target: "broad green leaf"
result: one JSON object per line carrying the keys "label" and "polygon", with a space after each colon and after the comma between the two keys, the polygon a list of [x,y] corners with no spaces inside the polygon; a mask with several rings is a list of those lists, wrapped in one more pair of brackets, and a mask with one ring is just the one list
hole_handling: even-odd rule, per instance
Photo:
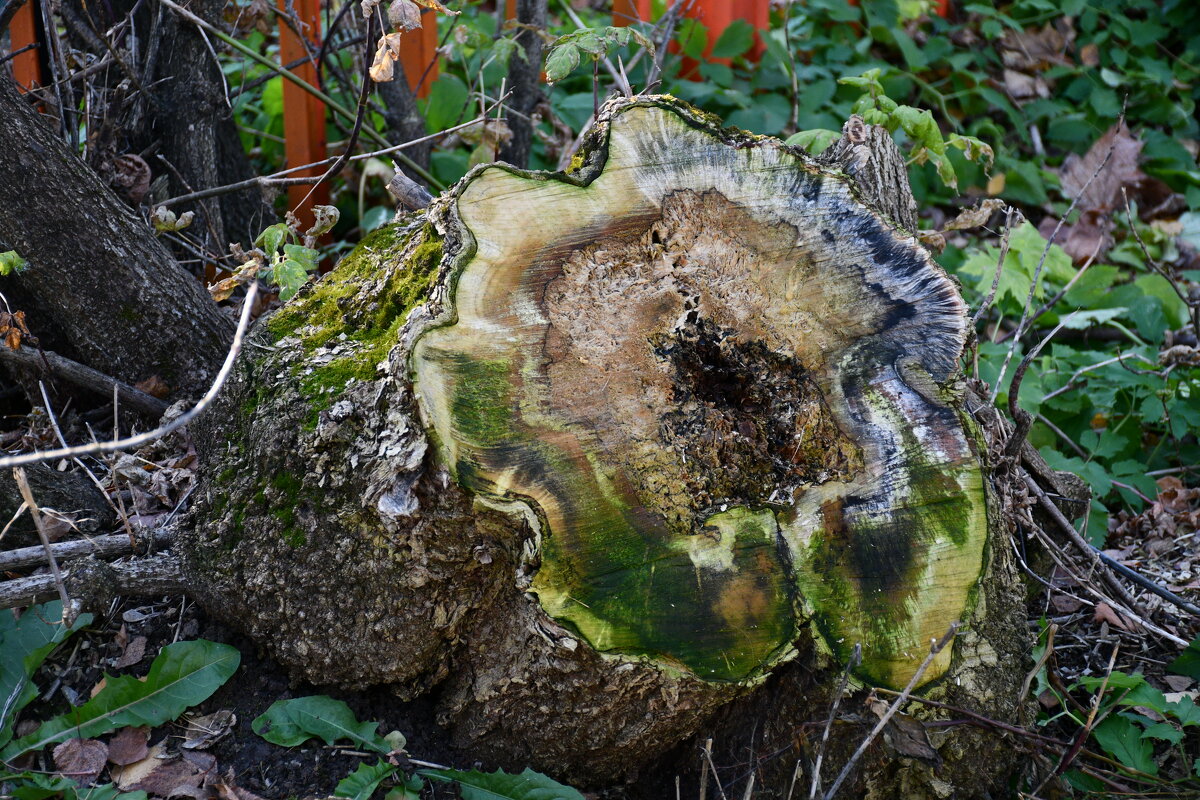
{"label": "broad green leaf", "polygon": [[0,759],[9,760],[17,756],[72,737],[93,738],[126,726],[156,726],[175,719],[187,709],[204,701],[231,677],[240,662],[240,653],[231,646],[204,640],[177,642],[164,648],[154,660],[146,677],[142,680],[127,675],[109,678],[105,687],[84,705],[42,724],[35,732],[12,742],[0,754]]}
{"label": "broad green leaf", "polygon": [[1160,722],[1149,726],[1142,732],[1142,738],[1147,739],[1154,739],[1167,741],[1173,744],[1177,744],[1183,739],[1184,735],[1183,731],[1168,723],[1164,722]]}
{"label": "broad green leaf", "polygon": [[1152,775],[1157,774],[1158,767],[1153,758],[1153,744],[1141,738],[1141,730],[1127,719],[1113,714],[1094,729],[1093,736],[1099,745],[1123,764],[1133,769]]}
{"label": "broad green leaf", "polygon": [[797,132],[785,140],[785,144],[801,148],[814,155],[822,152],[830,145],[839,139],[841,134],[836,131],[824,129],[811,129]]}
{"label": "broad green leaf", "polygon": [[92,614],[81,614],[69,628],[62,623],[62,601],[52,601],[29,609],[17,620],[8,609],[0,610],[0,747],[10,742],[17,714],[38,695],[32,680],[33,675],[58,644],[92,621]]}
{"label": "broad green leaf", "polygon": [[1133,284],[1141,289],[1142,293],[1149,297],[1156,297],[1161,301],[1163,311],[1172,329],[1178,329],[1188,322],[1188,313],[1187,306],[1174,290],[1166,279],[1158,274],[1140,276]]}
{"label": "broad green leaf", "polygon": [[1167,670],[1175,674],[1183,675],[1200,681],[1200,636],[1197,636],[1178,657],[1167,665]]}
{"label": "broad green leaf", "polygon": [[1080,330],[1085,329],[1096,323],[1103,323],[1119,317],[1129,310],[1119,306],[1118,308],[1101,309],[1073,312],[1062,320],[1062,326],[1069,329]]}
{"label": "broad green leaf", "polygon": [[1200,726],[1200,708],[1191,697],[1186,696],[1173,703],[1167,705],[1166,712],[1172,715],[1184,726]]}
{"label": "broad green leaf", "polygon": [[396,767],[381,760],[373,765],[363,763],[350,775],[340,781],[335,788],[333,797],[353,798],[351,800],[369,800],[377,787],[384,779],[396,772]]}
{"label": "broad green leaf", "polygon": [[501,770],[491,773],[472,771],[429,769],[418,771],[421,775],[443,781],[455,781],[459,783],[463,800],[584,800],[582,793],[528,768],[519,775],[508,774]]}
{"label": "broad green leaf", "polygon": [[277,223],[263,230],[255,242],[255,246],[260,246],[268,256],[274,254],[285,240],[289,232],[287,225],[283,223]]}
{"label": "broad green leaf", "polygon": [[423,104],[427,132],[433,134],[454,126],[460,122],[470,99],[469,87],[457,76],[449,73],[443,73],[431,84],[428,98]]}
{"label": "broad green leaf", "polygon": [[272,283],[280,288],[279,296],[281,300],[286,302],[293,296],[308,279],[308,273],[303,265],[294,260],[288,258],[278,260],[272,269],[271,276]]}
{"label": "broad green leaf", "polygon": [[1020,260],[1028,275],[1032,277],[1045,251],[1045,259],[1042,269],[1041,280],[1065,284],[1076,274],[1070,257],[1057,243],[1046,249],[1047,241],[1030,222],[1025,222],[1012,231],[1009,242],[1010,253],[1015,253]]}
{"label": "broad green leaf", "polygon": [[553,47],[547,57],[545,70],[547,81],[554,83],[570,75],[579,64],[580,60],[580,51],[573,43],[565,42]]}
{"label": "broad green leaf", "polygon": [[301,265],[307,272],[315,271],[317,267],[317,259],[319,255],[317,250],[294,244],[284,244],[283,249],[287,257]]}
{"label": "broad green leaf", "polygon": [[311,738],[319,738],[329,746],[346,739],[360,747],[385,755],[394,749],[377,731],[378,723],[358,721],[353,711],[343,702],[324,695],[276,701],[268,710],[253,721],[252,730],[267,741],[286,747],[296,746]]}
{"label": "broad green leaf", "polygon": [[721,34],[713,46],[710,57],[715,58],[731,58],[740,56],[749,50],[754,42],[754,27],[745,20],[737,19],[732,22]]}
{"label": "broad green leaf", "polygon": [[697,20],[690,18],[684,18],[677,26],[676,38],[685,55],[696,60],[703,59],[709,41],[708,29]]}

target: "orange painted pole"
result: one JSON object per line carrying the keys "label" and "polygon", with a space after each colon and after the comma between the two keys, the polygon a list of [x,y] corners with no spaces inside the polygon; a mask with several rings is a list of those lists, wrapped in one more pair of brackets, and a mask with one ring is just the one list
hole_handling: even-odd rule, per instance
{"label": "orange painted pole", "polygon": [[613,0],[612,23],[614,27],[624,27],[640,22],[646,22],[650,20],[651,14],[651,0]]}
{"label": "orange painted pole", "polygon": [[[290,81],[284,80],[283,87],[285,154],[288,168],[324,160],[328,156],[325,121],[326,109],[323,102]],[[314,224],[312,205],[329,203],[328,185],[321,184],[304,200],[313,186],[305,184],[288,186],[288,206],[301,221],[302,232]],[[320,0],[294,0],[293,5],[300,25],[314,52],[320,48]],[[281,16],[279,24],[280,58],[284,65],[307,57],[309,52],[303,42]],[[314,63],[309,59],[292,70],[295,75],[313,86],[318,86],[317,70]],[[317,167],[296,175],[318,177],[323,174],[325,168]],[[279,0],[280,11],[285,13],[287,0]]]}
{"label": "orange painted pole", "polygon": [[438,39],[438,18],[436,12],[425,8],[422,13],[422,26],[419,30],[406,33],[401,40],[400,61],[411,89],[421,98],[428,98],[432,84],[437,78],[439,74],[437,55]]}
{"label": "orange painted pole", "polygon": [[738,4],[737,17],[746,21],[752,25],[756,31],[755,43],[748,56],[754,61],[758,61],[766,49],[765,43],[762,37],[769,28],[770,24],[769,18],[770,0],[744,0]]}
{"label": "orange painted pole", "polygon": [[[35,5],[39,0],[27,0],[23,6],[19,8],[9,25],[11,53],[39,42],[35,11]],[[41,62],[39,48],[33,48],[19,54],[12,59],[13,76],[19,90],[23,93],[35,87],[44,85],[41,69]]]}

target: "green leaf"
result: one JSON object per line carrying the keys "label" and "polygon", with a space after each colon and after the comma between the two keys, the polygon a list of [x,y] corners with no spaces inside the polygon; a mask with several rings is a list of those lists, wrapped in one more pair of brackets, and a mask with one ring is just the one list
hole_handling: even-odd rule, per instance
{"label": "green leaf", "polygon": [[1185,696],[1173,703],[1168,704],[1165,711],[1175,717],[1184,726],[1200,726],[1200,709],[1191,697]]}
{"label": "green leaf", "polygon": [[423,111],[425,118],[427,132],[433,134],[454,126],[460,121],[466,109],[470,96],[469,88],[459,77],[449,73],[443,73],[431,84],[429,97],[424,103]]}
{"label": "green leaf", "polygon": [[231,677],[240,662],[240,653],[231,646],[204,640],[177,642],[162,649],[151,665],[149,672],[143,681],[128,675],[109,678],[105,687],[84,705],[41,725],[38,730],[9,744],[0,754],[0,759],[9,760],[24,753],[37,750],[71,737],[92,738],[126,726],[156,726],[175,719],[187,709],[204,701]]}
{"label": "green leaf", "polygon": [[255,241],[255,245],[261,247],[268,256],[274,254],[285,240],[289,233],[289,227],[284,223],[277,223],[266,228]]}
{"label": "green leaf", "polygon": [[317,259],[319,255],[317,250],[294,244],[284,244],[283,249],[287,257],[301,265],[306,271],[311,272],[316,270],[317,266]]}
{"label": "green leaf", "polygon": [[1142,734],[1142,738],[1147,739],[1154,739],[1167,741],[1172,744],[1177,744],[1183,739],[1184,735],[1183,731],[1165,722],[1161,722],[1148,726]]}
{"label": "green leaf", "polygon": [[798,132],[784,140],[786,145],[799,147],[814,155],[822,152],[830,145],[839,139],[841,134],[836,131],[824,129],[812,129]]}
{"label": "green leaf", "polygon": [[708,42],[708,29],[697,20],[690,18],[682,19],[677,27],[676,39],[679,43],[684,54],[692,59],[699,60],[703,59]]}
{"label": "green leaf", "polygon": [[396,772],[398,768],[381,760],[374,765],[362,764],[350,775],[338,782],[332,796],[347,798],[354,800],[368,800],[382,781],[389,776]]}
{"label": "green leaf", "polygon": [[359,722],[347,703],[322,695],[276,701],[268,710],[253,721],[252,730],[267,741],[286,747],[296,746],[311,738],[320,738],[329,746],[346,739],[360,747],[385,755],[392,753],[392,746],[377,732],[378,722]]}
{"label": "green leaf", "polygon": [[493,773],[483,773],[475,770],[469,771],[432,769],[420,770],[419,774],[446,782],[455,781],[459,783],[463,800],[584,800],[583,795],[573,788],[563,785],[544,775],[528,768],[519,775],[512,775],[500,770]]}
{"label": "green leaf", "polygon": [[24,259],[14,250],[0,252],[0,276],[6,276],[17,272],[21,272],[28,268],[28,262]]}
{"label": "green leaf", "polygon": [[1172,673],[1189,677],[1200,682],[1200,636],[1196,636],[1178,657],[1168,664],[1166,668]]}
{"label": "green leaf", "polygon": [[271,282],[280,289],[279,295],[281,300],[285,302],[295,295],[308,278],[308,273],[303,264],[291,259],[278,259],[271,270]]}
{"label": "green leaf", "polygon": [[27,609],[18,620],[9,610],[0,610],[0,748],[11,740],[17,714],[38,695],[32,680],[33,675],[58,644],[92,621],[92,614],[83,614],[69,627],[62,623],[62,601],[53,601]]}
{"label": "green leaf", "polygon": [[710,58],[731,58],[739,56],[748,51],[754,45],[754,26],[742,19],[736,19],[723,31],[715,43],[710,54]]}
{"label": "green leaf", "polygon": [[1100,309],[1074,312],[1062,320],[1062,326],[1068,329],[1079,330],[1085,329],[1096,323],[1103,323],[1119,317],[1129,310],[1119,306],[1118,308]]}
{"label": "green leaf", "polygon": [[546,58],[545,72],[547,81],[554,83],[570,75],[580,63],[580,51],[572,42],[564,42],[554,46]]}
{"label": "green leaf", "polygon": [[1093,736],[1099,745],[1123,764],[1131,768],[1150,775],[1157,774],[1158,767],[1153,758],[1153,747],[1151,742],[1142,739],[1140,729],[1126,718],[1112,715],[1094,729]]}

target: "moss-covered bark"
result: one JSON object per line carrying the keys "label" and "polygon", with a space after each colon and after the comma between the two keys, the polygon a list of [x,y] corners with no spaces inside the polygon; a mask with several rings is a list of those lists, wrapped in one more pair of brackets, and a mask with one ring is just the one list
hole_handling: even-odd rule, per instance
{"label": "moss-covered bark", "polygon": [[[845,653],[863,644],[863,684],[901,685],[952,620],[968,629],[926,675],[927,691],[970,704],[961,687],[973,687],[981,713],[1012,718],[1023,640],[1011,623],[1011,570],[988,539],[1000,522],[988,508],[981,440],[965,413],[955,375],[965,327],[962,303],[950,282],[908,235],[895,233],[848,177],[769,140],[727,130],[667,97],[608,106],[568,176],[481,167],[432,207],[370,236],[333,272],[259,327],[219,408],[198,438],[208,478],[183,555],[197,592],[213,611],[243,627],[304,679],[344,685],[391,684],[404,697],[436,688],[441,718],[473,753],[595,784],[633,778],[688,736],[709,733],[735,743],[738,713],[758,708],[763,729],[786,739],[800,718],[821,718]],[[947,760],[970,766],[982,786],[1003,771],[1005,762],[974,743],[951,758],[957,737],[947,737]],[[884,786],[896,770],[875,762],[864,774]]]}

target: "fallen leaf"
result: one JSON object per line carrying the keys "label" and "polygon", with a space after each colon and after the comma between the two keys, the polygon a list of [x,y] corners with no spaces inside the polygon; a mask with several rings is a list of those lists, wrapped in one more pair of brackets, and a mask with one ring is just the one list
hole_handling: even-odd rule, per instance
{"label": "fallen leaf", "polygon": [[260,796],[250,791],[237,786],[234,779],[234,773],[231,767],[224,776],[208,784],[217,791],[217,795],[220,800],[264,800]]}
{"label": "fallen leaf", "polygon": [[901,755],[917,759],[935,766],[940,765],[941,761],[940,756],[930,743],[924,724],[911,716],[899,712],[894,714],[885,728],[884,733],[885,741]]}
{"label": "fallen leaf", "polygon": [[1107,622],[1111,625],[1125,631],[1132,630],[1127,622],[1106,603],[1102,602],[1096,604],[1094,611],[1094,621],[1101,622]]}
{"label": "fallen leaf", "polygon": [[980,202],[977,206],[963,210],[952,220],[946,223],[942,228],[943,232],[976,228],[985,225],[996,211],[1003,209],[1006,205],[1005,201],[998,198],[987,198]]}
{"label": "fallen leaf", "polygon": [[114,781],[122,791],[143,791],[166,798],[178,793],[198,797],[192,790],[200,788],[203,784],[205,776],[215,764],[215,758],[212,764],[202,768],[184,758],[166,756],[164,747],[161,743],[152,747],[145,758],[124,767],[115,767],[111,770]]}
{"label": "fallen leaf", "polygon": [[1051,604],[1059,614],[1068,614],[1073,613],[1079,609],[1082,605],[1081,601],[1072,596],[1059,593],[1055,593],[1051,599]]}
{"label": "fallen leaf", "polygon": [[1164,675],[1162,679],[1169,687],[1174,692],[1182,692],[1188,688],[1194,681],[1191,677],[1176,675]]}
{"label": "fallen leaf", "polygon": [[133,386],[138,390],[157,398],[162,399],[166,398],[170,393],[170,387],[159,375],[153,375],[137,383]]}
{"label": "fallen leaf", "polygon": [[73,779],[81,785],[90,785],[98,776],[107,762],[108,748],[104,743],[93,739],[72,738],[64,741],[55,747],[53,753],[54,763],[58,771],[64,775]]}
{"label": "fallen leaf", "polygon": [[108,760],[114,764],[123,767],[140,761],[146,758],[149,753],[148,744],[149,728],[144,726],[123,728],[112,737],[109,742]]}
{"label": "fallen leaf", "polygon": [[214,743],[228,734],[237,719],[235,714],[228,710],[220,710],[211,714],[187,718],[187,726],[185,732],[185,740],[180,744],[181,748],[194,750],[207,748]]}
{"label": "fallen leaf", "polygon": [[1005,90],[1011,98],[1019,103],[1024,100],[1028,100],[1039,97],[1047,99],[1050,95],[1049,87],[1044,79],[1039,75],[1031,75],[1006,68],[1003,72],[1003,83]]}
{"label": "fallen leaf", "polygon": [[1060,174],[1062,190],[1066,196],[1076,201],[1079,208],[1086,211],[1110,212],[1119,207],[1121,187],[1137,183],[1144,176],[1137,164],[1144,143],[1131,135],[1127,126],[1123,123],[1112,127],[1095,142],[1083,156],[1072,154],[1065,159]]}
{"label": "fallen leaf", "polygon": [[1094,43],[1089,43],[1081,48],[1079,52],[1079,60],[1084,66],[1093,67],[1098,66],[1100,62],[1098,45]]}
{"label": "fallen leaf", "polygon": [[141,662],[145,654],[148,639],[144,636],[136,636],[131,639],[121,655],[114,663],[114,667],[120,669],[129,667]]}

